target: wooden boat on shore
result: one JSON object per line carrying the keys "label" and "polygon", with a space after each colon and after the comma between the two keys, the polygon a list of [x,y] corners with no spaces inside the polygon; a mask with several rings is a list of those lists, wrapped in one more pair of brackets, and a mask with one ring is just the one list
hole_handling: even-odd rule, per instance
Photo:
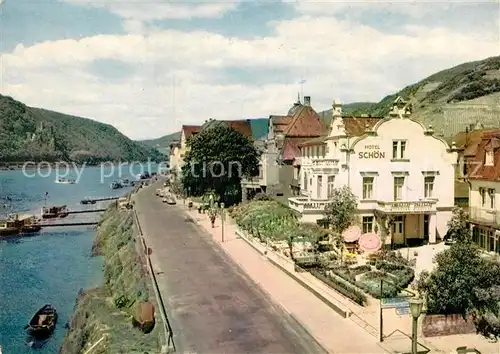
{"label": "wooden boat on shore", "polygon": [[41,212],[41,216],[43,219],[56,218],[63,218],[69,215],[69,213],[66,205],[61,205],[63,206],[42,207]]}
{"label": "wooden boat on shore", "polygon": [[56,309],[49,304],[47,304],[37,311],[30,321],[29,324],[25,326],[25,330],[27,330],[29,334],[35,337],[46,337],[52,334],[56,326],[58,315]]}

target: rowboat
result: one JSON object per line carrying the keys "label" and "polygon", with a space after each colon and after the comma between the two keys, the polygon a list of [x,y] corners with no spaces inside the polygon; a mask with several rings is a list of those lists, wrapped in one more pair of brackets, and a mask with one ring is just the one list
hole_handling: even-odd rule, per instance
{"label": "rowboat", "polygon": [[54,330],[57,322],[58,316],[56,309],[49,304],[45,304],[42,308],[38,310],[30,321],[28,325],[25,326],[25,330],[34,337],[45,337],[50,335]]}

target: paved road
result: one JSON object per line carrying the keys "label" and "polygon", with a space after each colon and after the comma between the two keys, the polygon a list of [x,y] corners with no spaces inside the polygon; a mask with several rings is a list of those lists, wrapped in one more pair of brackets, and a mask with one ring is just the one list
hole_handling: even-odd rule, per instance
{"label": "paved road", "polygon": [[169,309],[174,333],[174,341],[179,352],[194,352],[202,354],[219,353],[296,353],[305,354],[324,353],[309,334],[286,313],[274,304],[246,274],[215,244],[207,233],[191,222],[184,212],[177,207],[162,204],[159,198],[154,196],[155,187],[142,189],[135,197],[137,212],[146,241],[153,251],[151,258],[156,271],[161,293]]}

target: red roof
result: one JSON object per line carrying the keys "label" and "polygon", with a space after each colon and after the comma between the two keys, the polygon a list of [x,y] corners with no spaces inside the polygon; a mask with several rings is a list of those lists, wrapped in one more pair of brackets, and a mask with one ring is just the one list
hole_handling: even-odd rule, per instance
{"label": "red roof", "polygon": [[364,135],[367,131],[371,130],[378,122],[385,118],[377,117],[343,117],[342,119],[345,127],[345,131],[348,136],[360,136]]}
{"label": "red roof", "polygon": [[239,132],[241,134],[247,137],[252,138],[252,133],[251,124],[249,120],[233,120],[231,121],[223,121],[227,124],[232,128]]}
{"label": "red roof", "polygon": [[299,146],[303,143],[311,139],[307,138],[285,138],[284,144],[282,150],[282,157],[283,161],[288,161],[293,160],[296,158],[300,156],[300,151]]}
{"label": "red roof", "polygon": [[293,116],[293,120],[289,123],[286,131],[285,132],[285,136],[292,137],[317,137],[321,135],[323,131],[323,124],[320,119],[319,115],[315,112],[313,108],[309,106],[302,106],[297,110]]}
{"label": "red roof", "polygon": [[[469,132],[460,132],[453,137],[452,141],[455,141],[456,147],[463,150],[463,155],[467,157],[472,157],[476,156],[477,150],[481,142],[484,135],[491,133],[495,133],[499,129],[485,129],[481,130],[473,130]],[[451,141],[448,142],[451,143]]]}
{"label": "red roof", "polygon": [[183,125],[182,127],[182,131],[184,134],[185,139],[188,140],[192,135],[200,132],[201,128],[201,126],[189,125]]}
{"label": "red roof", "polygon": [[[500,129],[488,132],[483,134],[481,142],[477,145],[476,153],[472,163],[470,176],[468,177],[471,179],[485,180],[496,181],[500,181]],[[493,166],[484,166],[486,151],[493,151]]]}

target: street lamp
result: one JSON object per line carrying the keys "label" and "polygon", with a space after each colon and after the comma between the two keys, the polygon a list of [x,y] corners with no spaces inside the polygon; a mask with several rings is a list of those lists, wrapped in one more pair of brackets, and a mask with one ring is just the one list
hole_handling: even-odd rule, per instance
{"label": "street lamp", "polygon": [[225,205],[224,203],[220,203],[221,213],[221,220],[222,238],[222,244],[224,241],[224,222],[225,214],[224,209]]}
{"label": "street lamp", "polygon": [[416,297],[408,300],[409,306],[413,321],[412,328],[412,354],[417,354],[417,337],[418,319],[420,316],[422,311],[423,305],[423,300],[420,298]]}

